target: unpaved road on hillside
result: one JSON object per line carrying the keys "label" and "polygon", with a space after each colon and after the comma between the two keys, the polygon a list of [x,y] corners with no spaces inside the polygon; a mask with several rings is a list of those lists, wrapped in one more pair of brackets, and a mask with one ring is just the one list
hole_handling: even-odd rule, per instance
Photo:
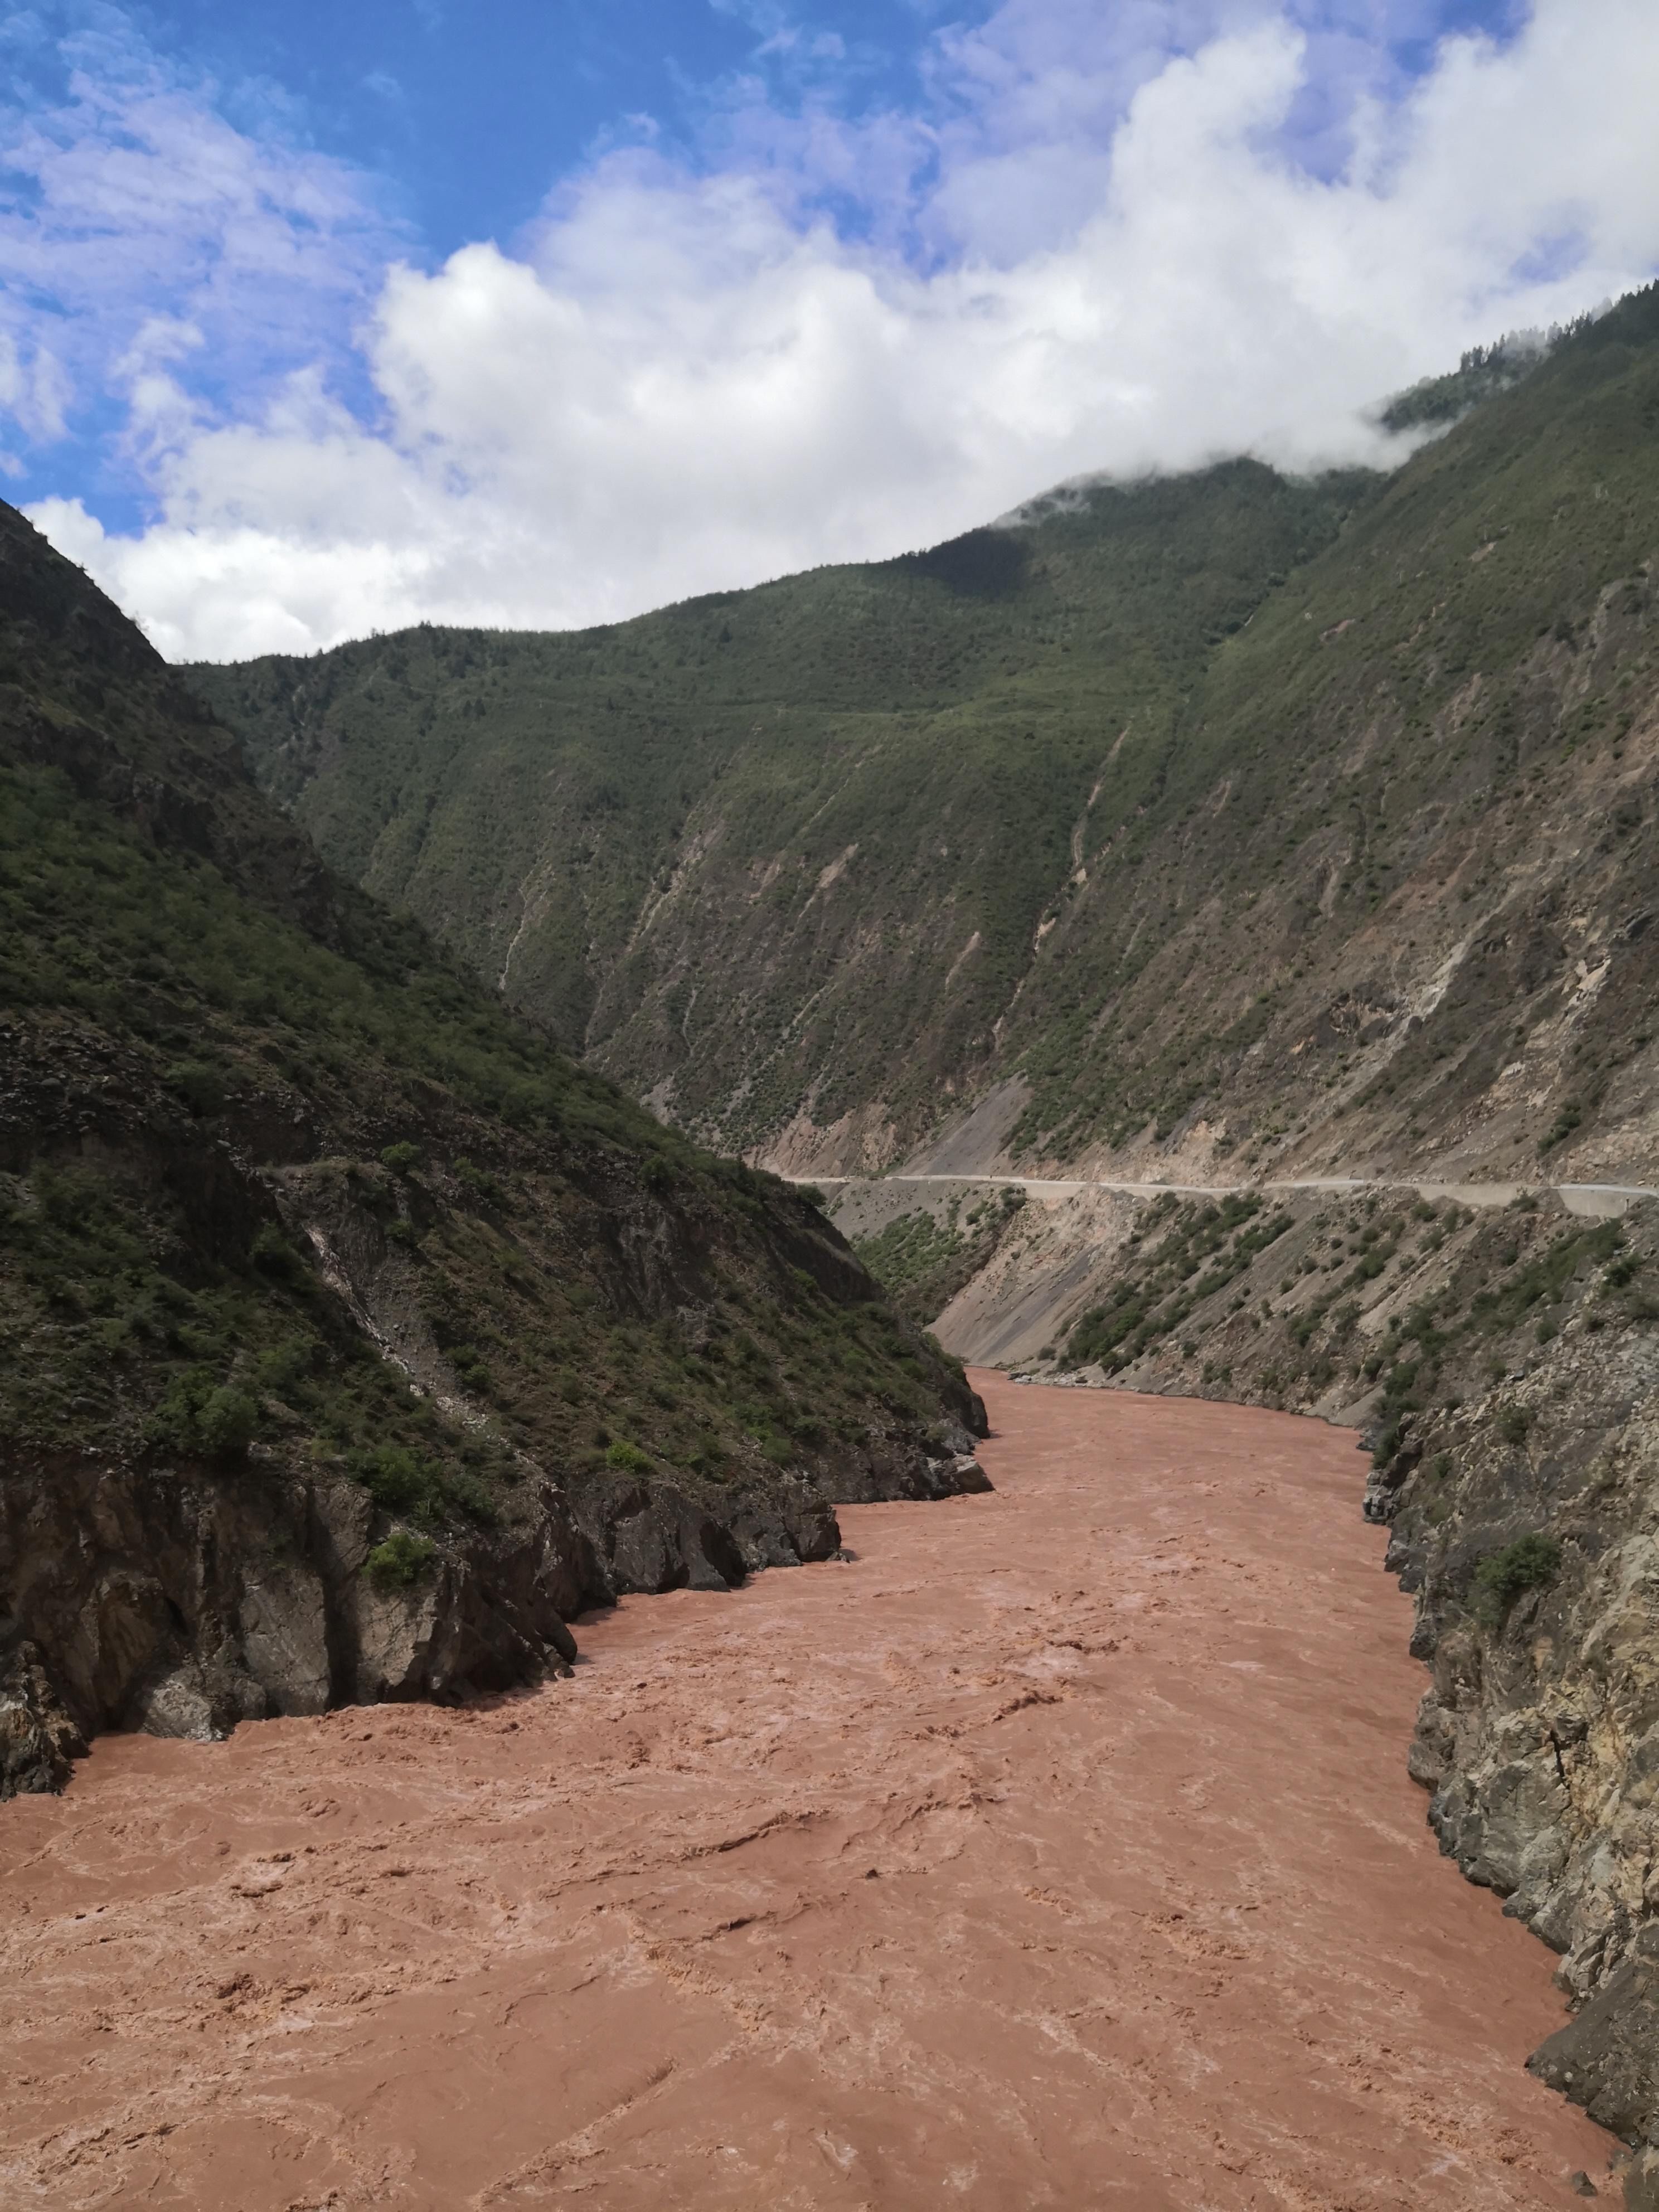
{"label": "unpaved road on hillside", "polygon": [[1595,1218],[1620,1213],[1640,1200],[1659,1196],[1659,1188],[1613,1184],[1449,1183],[1414,1181],[1408,1178],[1318,1178],[1211,1185],[1164,1182],[1136,1182],[1075,1178],[1043,1178],[1010,1175],[933,1173],[916,1175],[897,1173],[868,1178],[823,1176],[787,1178],[837,1190],[852,1182],[928,1185],[963,1184],[1017,1188],[1063,1197],[1097,1190],[1152,1198],[1164,1195],[1213,1200],[1248,1194],[1304,1192],[1339,1196],[1369,1191],[1408,1191],[1432,1201],[1451,1200],[1472,1208],[1502,1207],[1526,1192],[1559,1196],[1567,1212]]}
{"label": "unpaved road on hillside", "polygon": [[981,1375],[999,1436],[983,1449],[995,1496],[847,1510],[851,1561],[763,1576],[739,1594],[637,1599],[585,1626],[575,1680],[463,1711],[382,1708],[245,1727],[223,1747],[106,1739],[63,1798],[0,1808],[0,2024],[9,2068],[0,2129],[0,2198],[7,2206],[233,2208],[243,2212],[577,2206],[632,2212],[678,2208],[1121,2212],[1510,2212],[1573,2204],[1571,2168],[1604,2179],[1610,2142],[1522,2072],[1523,2054],[1563,2019],[1547,1952],[1437,1855],[1403,1760],[1423,1672],[1405,1656],[1410,1608],[1379,1566],[1383,1538],[1358,1515],[1362,1464],[1348,1436],[1293,1418],[1188,1401],[1018,1389]]}

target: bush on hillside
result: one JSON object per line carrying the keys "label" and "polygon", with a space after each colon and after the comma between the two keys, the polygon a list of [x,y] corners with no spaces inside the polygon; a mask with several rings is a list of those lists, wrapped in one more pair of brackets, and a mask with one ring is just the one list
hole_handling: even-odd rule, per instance
{"label": "bush on hillside", "polygon": [[410,1588],[430,1571],[436,1554],[436,1547],[431,1540],[399,1528],[368,1553],[364,1568],[370,1579],[382,1589]]}
{"label": "bush on hillside", "polygon": [[1474,1581],[1476,1614],[1490,1627],[1501,1628],[1516,1600],[1528,1590],[1549,1584],[1559,1571],[1562,1556],[1559,1544],[1549,1535],[1534,1531],[1483,1559],[1476,1570]]}

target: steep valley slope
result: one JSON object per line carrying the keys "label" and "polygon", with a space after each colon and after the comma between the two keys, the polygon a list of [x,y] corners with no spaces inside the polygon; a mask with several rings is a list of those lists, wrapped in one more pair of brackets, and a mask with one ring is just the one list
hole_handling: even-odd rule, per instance
{"label": "steep valley slope", "polygon": [[607,629],[556,638],[419,629],[319,655],[189,672],[333,865],[410,911],[668,1121],[793,1173],[867,1172],[917,1157],[969,1108],[992,1109],[976,1165],[1226,1180],[1313,1172],[1516,1173],[1547,1152],[1551,1179],[1632,1181],[1655,1137],[1656,580],[1659,505],[1659,287],[1567,335],[1523,380],[1493,392],[1392,473],[1292,483],[1247,460],[1182,479],[1073,488],[934,552],[700,600]]}
{"label": "steep valley slope", "polygon": [[895,1313],[814,1204],[774,1178],[707,1155],[557,1052],[425,938],[329,873],[303,836],[257,791],[236,744],[120,615],[11,509],[0,508],[0,1796],[55,1786],[85,1738],[105,1727],[220,1735],[242,1717],[505,1686],[565,1665],[574,1651],[565,1619],[621,1591],[731,1585],[753,1568],[833,1553],[837,1499],[946,1495],[978,1484],[969,1429],[983,1419],[959,1371]]}

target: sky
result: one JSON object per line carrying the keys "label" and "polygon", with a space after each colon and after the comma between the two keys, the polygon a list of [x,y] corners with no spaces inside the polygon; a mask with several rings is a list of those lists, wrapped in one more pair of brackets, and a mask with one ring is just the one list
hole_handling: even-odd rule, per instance
{"label": "sky", "polygon": [[1188,468],[1242,451],[1294,471],[1399,458],[1374,420],[1380,399],[1504,331],[1562,321],[1659,273],[1659,8],[1653,0],[74,0],[0,1],[0,489],[181,659],[297,652],[422,620],[510,627],[583,625],[829,561],[880,557],[948,538],[1070,478]]}

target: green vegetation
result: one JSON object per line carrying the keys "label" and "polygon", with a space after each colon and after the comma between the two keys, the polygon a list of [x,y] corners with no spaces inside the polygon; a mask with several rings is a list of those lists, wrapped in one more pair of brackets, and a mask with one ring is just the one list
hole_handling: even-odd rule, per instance
{"label": "green vegetation", "polygon": [[[1157,804],[1176,713],[1214,640],[1237,635],[1277,580],[1330,541],[1372,480],[1354,474],[1301,486],[1244,461],[1050,504],[1026,530],[979,532],[930,553],[704,599],[614,628],[562,637],[421,629],[320,656],[193,671],[193,681],[245,738],[262,776],[343,872],[428,920],[522,1004],[640,1091],[672,1072],[679,1118],[744,1146],[808,1102],[821,1121],[879,1094],[908,1122],[930,1120],[940,1076],[980,1065],[1046,912],[1066,908],[1071,828],[1086,818],[1093,846]],[[526,915],[510,887],[535,882],[534,910]],[[690,973],[726,978],[720,992],[692,987]]]}
{"label": "green vegetation", "polygon": [[[1098,1362],[1110,1373],[1121,1372],[1144,1352],[1178,1333],[1201,1304],[1227,1290],[1246,1274],[1258,1256],[1279,1240],[1291,1225],[1291,1217],[1283,1210],[1267,1211],[1263,1199],[1253,1194],[1236,1194],[1217,1205],[1183,1203],[1170,1196],[1153,1202],[1109,1299],[1085,1312],[1072,1328],[1065,1350],[1066,1363],[1073,1367]],[[1139,1249],[1148,1235],[1159,1227],[1165,1232],[1149,1253]]]}
{"label": "green vegetation", "polygon": [[369,1552],[364,1568],[371,1580],[387,1589],[412,1587],[431,1572],[436,1559],[436,1546],[429,1540],[398,1528]]}
{"label": "green vegetation", "polygon": [[[1479,1224],[1444,1285],[1395,1317],[1376,1369],[1384,1384],[1375,1458],[1384,1465],[1398,1447],[1401,1416],[1432,1406],[1449,1387],[1460,1396],[1477,1375],[1495,1382],[1507,1370],[1508,1359],[1491,1360],[1486,1346],[1514,1341],[1541,1305],[1563,1316],[1575,1307],[1590,1328],[1602,1326],[1611,1312],[1629,1319],[1628,1307],[1608,1297],[1600,1265],[1621,1248],[1625,1233],[1616,1220],[1589,1225],[1534,1214],[1525,1226],[1526,1250],[1506,1240],[1516,1232],[1491,1218]],[[1524,1443],[1533,1419],[1528,1407],[1512,1405],[1499,1410],[1493,1428],[1502,1441],[1514,1447]],[[1626,1283],[1633,1279],[1643,1262],[1632,1255]]]}
{"label": "green vegetation", "polygon": [[253,1399],[243,1391],[216,1381],[213,1369],[198,1367],[172,1378],[164,1398],[146,1425],[151,1441],[178,1452],[223,1462],[234,1462],[244,1458],[259,1428],[259,1409]]}
{"label": "green vegetation", "polygon": [[[1243,1194],[1225,1206],[1164,1196],[1139,1214],[1140,1228],[1114,1255],[1109,1293],[1078,1318],[1060,1354],[1063,1367],[1096,1361],[1136,1388],[1194,1389],[1295,1409],[1364,1402],[1368,1445],[1377,1473],[1401,1480],[1433,1425],[1457,1410],[1517,1483],[1558,1448],[1559,1430],[1532,1388],[1520,1401],[1497,1387],[1521,1377],[1564,1333],[1644,1328],[1659,1316],[1651,1208],[1619,1220],[1577,1219],[1547,1200],[1475,1213],[1450,1202],[1395,1202],[1373,1192],[1271,1207],[1262,1194]],[[1425,1510],[1450,1485],[1420,1480]]]}
{"label": "green vegetation", "polygon": [[872,1236],[854,1240],[854,1249],[872,1275],[888,1290],[901,1310],[922,1325],[934,1320],[962,1288],[987,1266],[1026,1204],[1025,1192],[1017,1186],[1010,1186],[970,1205],[958,1194],[949,1199],[942,1220],[923,1209],[898,1217]]}
{"label": "green vegetation", "polygon": [[11,1454],[90,1453],[165,1466],[194,1461],[253,1483],[306,1473],[347,1476],[426,1542],[526,1512],[526,1474],[551,1474],[574,1492],[620,1470],[691,1491],[768,1485],[778,1467],[820,1471],[873,1431],[920,1438],[959,1380],[854,1277],[817,1209],[775,1179],[701,1152],[558,1051],[403,919],[335,881],[249,781],[233,744],[89,585],[7,508],[0,512],[0,1091],[8,1136],[0,1186],[0,1433]]}
{"label": "green vegetation", "polygon": [[1424,380],[1391,399],[1379,416],[1384,427],[1395,433],[1449,425],[1480,404],[1512,388],[1539,366],[1550,350],[1588,324],[1587,320],[1537,342],[1512,338],[1465,351],[1456,371]]}
{"label": "green vegetation", "polygon": [[[156,1067],[158,1079],[198,1118],[222,1115],[237,1077],[332,1087],[378,1069],[389,1104],[405,1097],[415,1068],[447,1085],[468,1105],[520,1127],[625,1140],[683,1165],[693,1158],[686,1145],[623,1103],[606,1083],[576,1068],[484,997],[465,974],[432,954],[418,930],[354,899],[347,916],[347,949],[336,950],[250,900],[218,869],[166,849],[76,793],[63,771],[0,763],[0,1000],[13,1008],[63,1008],[167,1053],[187,1038],[196,1056]],[[406,1173],[421,1156],[405,1139],[389,1147]],[[261,1065],[250,1071],[241,1055],[250,1047]],[[210,1036],[219,1049],[212,1060],[203,1051]]]}
{"label": "green vegetation", "polygon": [[1529,1589],[1547,1586],[1558,1575],[1562,1556],[1560,1545],[1552,1535],[1530,1532],[1480,1560],[1474,1577],[1474,1607],[1478,1615],[1489,1628],[1500,1629],[1517,1599]]}

